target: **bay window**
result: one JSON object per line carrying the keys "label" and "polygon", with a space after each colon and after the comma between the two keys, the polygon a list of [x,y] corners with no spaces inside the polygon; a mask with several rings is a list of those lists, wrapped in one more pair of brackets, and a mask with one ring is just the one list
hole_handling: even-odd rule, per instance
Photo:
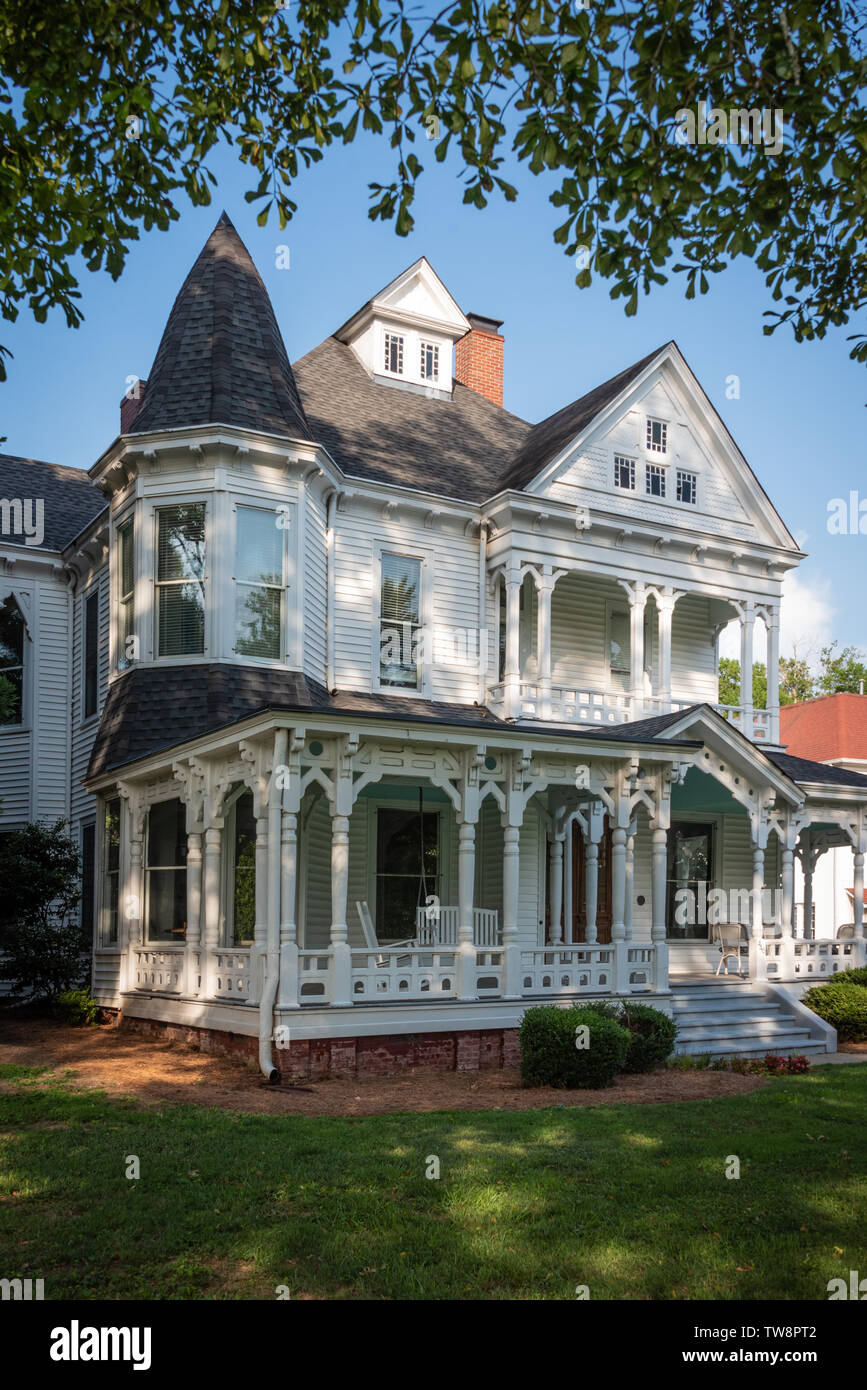
{"label": "bay window", "polygon": [[235,651],[238,655],[278,660],[282,655],[285,567],[284,553],[287,530],[284,524],[285,512],[239,505],[236,512],[235,599]]}
{"label": "bay window", "polygon": [[161,508],[157,512],[157,555],[156,578],[157,606],[157,656],[202,655],[205,647],[205,504],[197,502]]}
{"label": "bay window", "polygon": [[147,941],[172,941],[182,943],[186,935],[187,898],[186,871],[187,846],[185,805],[176,798],[151,805],[148,813],[145,882]]}
{"label": "bay window", "polygon": [[380,633],[380,685],[391,688],[419,690],[421,683],[421,665],[419,647],[421,636],[421,562],[418,558],[383,552],[381,559]]}

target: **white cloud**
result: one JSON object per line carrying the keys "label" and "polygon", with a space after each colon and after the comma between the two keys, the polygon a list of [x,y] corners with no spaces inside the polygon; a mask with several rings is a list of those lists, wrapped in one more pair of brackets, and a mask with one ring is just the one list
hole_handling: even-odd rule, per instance
{"label": "white cloud", "polygon": [[[805,658],[812,664],[817,661],[821,647],[833,640],[833,628],[836,612],[832,599],[832,588],[830,580],[815,578],[808,585],[795,573],[791,573],[784,579],[781,609],[781,632],[780,647],[782,656],[790,656],[796,650],[799,657]],[[724,657],[740,659],[740,640],[739,623],[735,620],[724,629],[720,637],[720,654]],[[766,642],[764,626],[759,620],[755,626],[754,659],[764,662],[766,654]]]}

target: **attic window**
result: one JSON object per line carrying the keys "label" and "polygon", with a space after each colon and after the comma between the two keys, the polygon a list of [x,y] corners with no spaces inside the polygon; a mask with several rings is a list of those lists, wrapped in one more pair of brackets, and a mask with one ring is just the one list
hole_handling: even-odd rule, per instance
{"label": "attic window", "polygon": [[404,364],[404,339],[402,335],[386,332],[384,342],[385,346],[384,361],[385,370],[395,374],[403,374]]}
{"label": "attic window", "polygon": [[695,505],[697,501],[697,475],[693,472],[681,470],[677,470],[676,486],[678,502]]}
{"label": "attic window", "polygon": [[619,489],[635,491],[635,460],[621,456],[615,455],[614,460],[614,486]]}
{"label": "attic window", "polygon": [[664,454],[667,450],[667,423],[648,417],[646,424],[646,446],[649,451]]}
{"label": "attic window", "polygon": [[439,345],[422,341],[420,345],[420,372],[423,380],[437,381],[439,373]]}
{"label": "attic window", "polygon": [[647,496],[666,497],[666,471],[664,466],[656,464],[646,464],[646,492]]}

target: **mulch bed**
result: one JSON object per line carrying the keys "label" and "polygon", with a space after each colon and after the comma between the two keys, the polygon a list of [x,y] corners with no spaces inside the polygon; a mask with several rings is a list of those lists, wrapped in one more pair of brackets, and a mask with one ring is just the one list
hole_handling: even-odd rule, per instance
{"label": "mulch bed", "polygon": [[307,1082],[304,1088],[266,1086],[257,1071],[245,1063],[199,1052],[184,1044],[164,1042],[117,1030],[114,1026],[75,1028],[48,1018],[0,1017],[0,1063],[49,1067],[58,1079],[71,1070],[74,1085],[104,1090],[111,1095],[132,1097],[146,1105],[185,1103],[253,1113],[350,1116],[445,1110],[512,1110],[619,1103],[649,1104],[740,1095],[763,1087],[765,1078],[720,1072],[660,1070],[646,1075],[618,1078],[613,1087],[595,1091],[568,1091],[549,1088],[523,1089],[517,1069],[475,1072],[416,1071],[393,1076]]}

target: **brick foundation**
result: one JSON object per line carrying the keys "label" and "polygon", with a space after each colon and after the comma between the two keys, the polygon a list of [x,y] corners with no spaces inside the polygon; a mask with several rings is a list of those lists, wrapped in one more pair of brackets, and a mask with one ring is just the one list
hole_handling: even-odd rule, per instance
{"label": "brick foundation", "polygon": [[[493,1070],[519,1065],[518,1035],[516,1029],[498,1029],[483,1031],[461,1031],[292,1041],[288,1049],[273,1049],[280,1072],[291,1081],[390,1075],[410,1070],[461,1071]],[[257,1037],[133,1017],[122,1016],[118,1023],[122,1030],[182,1043],[198,1051],[256,1062],[258,1055]]]}

